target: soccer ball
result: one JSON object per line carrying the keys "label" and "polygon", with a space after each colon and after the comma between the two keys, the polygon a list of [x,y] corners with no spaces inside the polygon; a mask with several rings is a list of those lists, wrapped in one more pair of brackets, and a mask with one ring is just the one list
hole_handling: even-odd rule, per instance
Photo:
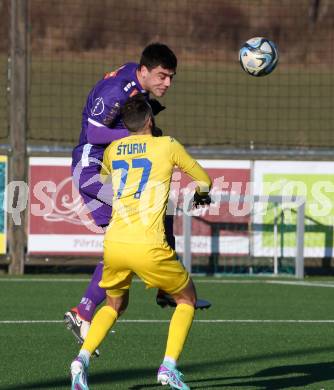
{"label": "soccer ball", "polygon": [[241,66],[245,72],[253,76],[258,77],[267,75],[271,73],[275,68],[278,62],[278,53],[276,45],[271,41],[265,38],[261,37],[256,37],[251,39],[244,43],[239,52],[239,59]]}

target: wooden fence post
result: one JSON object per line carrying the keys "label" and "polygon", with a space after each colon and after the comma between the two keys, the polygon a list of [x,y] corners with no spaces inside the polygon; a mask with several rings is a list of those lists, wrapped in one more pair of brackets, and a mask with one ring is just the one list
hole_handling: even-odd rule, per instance
{"label": "wooden fence post", "polygon": [[[10,88],[10,141],[12,149],[12,153],[9,159],[9,182],[21,182],[26,183],[27,179],[27,154],[26,149],[27,109],[27,63],[28,5],[28,0],[11,0],[10,11],[10,64],[9,62]],[[9,252],[11,260],[9,267],[9,274],[23,274],[26,248],[25,217],[25,211],[20,211],[18,217],[15,222],[12,214],[8,212],[8,226]],[[9,210],[20,209],[20,203],[26,198],[26,194],[19,193],[26,186],[17,186],[11,197],[8,193]]]}

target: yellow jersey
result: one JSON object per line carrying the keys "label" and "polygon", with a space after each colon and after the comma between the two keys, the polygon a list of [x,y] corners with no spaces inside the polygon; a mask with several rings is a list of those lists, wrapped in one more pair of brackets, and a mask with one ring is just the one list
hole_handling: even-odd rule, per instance
{"label": "yellow jersey", "polygon": [[207,193],[211,187],[211,179],[199,164],[189,155],[181,144],[170,136],[156,137],[149,135],[132,135],[111,143],[104,152],[102,174],[102,181],[111,176],[113,191],[113,208],[111,221],[107,229],[105,240],[135,244],[137,243],[155,245],[165,244],[164,220],[167,206],[173,169],[176,165],[194,180],[200,188],[200,192]]}

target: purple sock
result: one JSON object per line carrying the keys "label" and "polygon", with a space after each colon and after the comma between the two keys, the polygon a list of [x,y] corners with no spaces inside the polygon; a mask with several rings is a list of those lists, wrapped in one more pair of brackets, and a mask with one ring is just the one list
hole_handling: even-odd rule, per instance
{"label": "purple sock", "polygon": [[106,296],[106,291],[98,286],[98,284],[102,278],[103,262],[99,262],[95,269],[94,273],[90,282],[80,303],[77,307],[78,312],[81,317],[87,321],[91,321],[95,311],[96,307],[105,300]]}

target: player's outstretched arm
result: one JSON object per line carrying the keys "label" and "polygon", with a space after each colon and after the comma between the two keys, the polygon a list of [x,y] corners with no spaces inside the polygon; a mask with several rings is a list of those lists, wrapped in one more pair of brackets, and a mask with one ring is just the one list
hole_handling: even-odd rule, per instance
{"label": "player's outstretched arm", "polygon": [[174,164],[178,166],[181,170],[193,179],[197,183],[196,194],[197,200],[202,202],[206,201],[206,205],[210,197],[208,195],[212,185],[211,179],[205,170],[200,166],[196,160],[192,158],[182,145],[179,142],[172,138],[170,138],[170,155]]}

